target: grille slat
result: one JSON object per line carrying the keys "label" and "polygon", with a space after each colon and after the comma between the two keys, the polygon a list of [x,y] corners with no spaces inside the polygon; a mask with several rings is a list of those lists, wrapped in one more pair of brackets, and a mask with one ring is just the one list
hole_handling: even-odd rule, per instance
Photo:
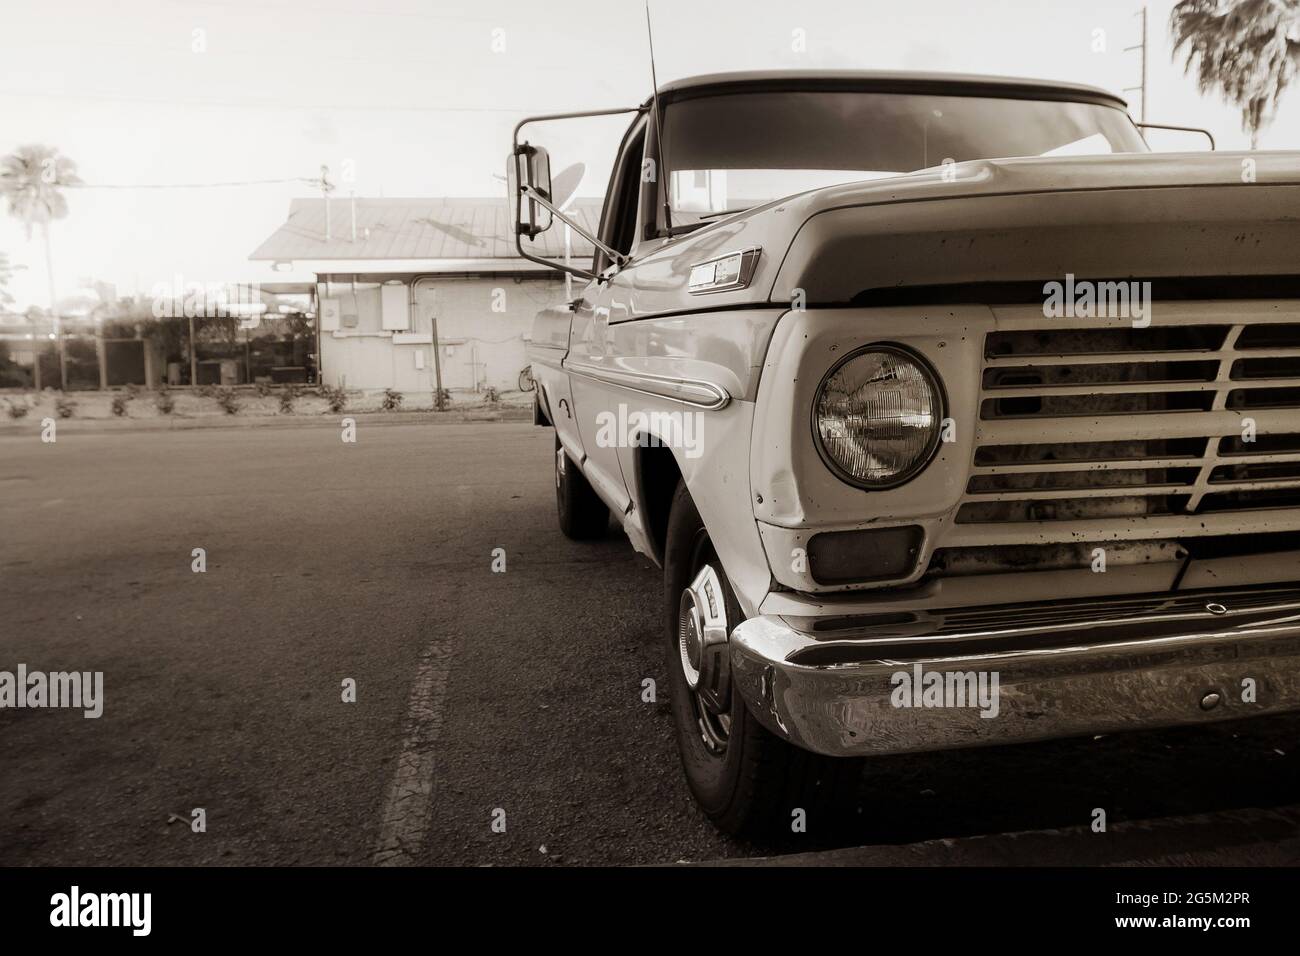
{"label": "grille slat", "polygon": [[[1035,475],[1062,472],[1107,473],[1119,468],[1140,470],[1145,469],[1187,467],[1198,469],[1212,459],[1199,458],[1118,458],[1093,461],[1069,460],[1030,462],[1000,465],[975,465],[974,475],[983,476],[1031,474]],[[1299,458],[1260,456],[1258,460],[1265,461],[1300,460]]]}
{"label": "grille slat", "polygon": [[[1081,490],[1090,499],[1113,497],[1126,497],[1186,493],[1192,482],[1177,484],[1128,484],[1089,488],[1073,488],[975,492],[981,502],[992,501],[1070,500],[1079,498]],[[1226,490],[1226,485],[1215,490]]]}
{"label": "grille slat", "polygon": [[1118,354],[1126,361],[1135,365],[1145,365],[1172,362],[1220,361],[1224,359],[1259,359],[1292,358],[1300,362],[1300,347],[1249,348],[1240,345],[1234,349],[1159,351],[1136,353],[1099,352],[1093,353],[1047,353],[1035,355],[1010,355],[986,356],[985,367],[989,369],[1006,368],[1033,368],[1066,365],[1107,365],[1115,363]]}
{"label": "grille slat", "polygon": [[[1104,394],[1139,394],[1189,392],[1225,392],[1224,383],[1219,381],[1180,381],[1172,380],[1153,382],[1092,382],[1078,385],[1068,384],[1020,384],[986,388],[986,394],[991,397],[1035,395],[1049,395],[1058,396]],[[1271,388],[1294,388],[1300,378],[1300,366],[1294,377],[1288,378],[1250,378],[1231,381],[1231,391]]]}
{"label": "grille slat", "polygon": [[944,547],[985,546],[1015,546],[1040,543],[1129,541],[1162,538],[1186,539],[1211,535],[1253,535],[1271,533],[1281,528],[1300,529],[1300,515],[1287,514],[1286,520],[1280,520],[1278,510],[1250,509],[1234,513],[1204,513],[1136,514],[1117,517],[1081,518],[1057,521],[1031,520],[955,524],[943,538]]}
{"label": "grille slat", "polygon": [[[992,419],[979,422],[976,438],[980,444],[1000,445],[1056,443],[1067,444],[1076,441],[1082,435],[1098,441],[1125,442],[1241,435],[1243,417],[1237,411],[1215,410],[1204,413],[1171,412],[1163,415],[1136,415],[1080,416],[1053,418]],[[1294,433],[1300,421],[1295,409],[1262,409],[1252,411],[1260,438],[1274,432]]]}
{"label": "grille slat", "polygon": [[1211,479],[1210,484],[1214,493],[1263,491],[1281,489],[1300,488],[1300,477],[1287,476],[1275,478],[1261,477],[1244,481],[1218,480]]}

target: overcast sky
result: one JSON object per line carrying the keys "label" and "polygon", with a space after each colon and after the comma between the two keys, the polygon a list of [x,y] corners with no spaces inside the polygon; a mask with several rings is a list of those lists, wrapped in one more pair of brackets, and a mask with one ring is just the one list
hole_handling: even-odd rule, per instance
{"label": "overcast sky", "polygon": [[[47,0],[6,5],[0,37],[0,154],[26,143],[52,144],[75,161],[87,185],[110,187],[312,178],[327,163],[340,187],[335,196],[497,196],[512,125],[527,113],[632,105],[648,96],[651,81],[641,0]],[[1086,82],[1118,92],[1139,82],[1139,56],[1122,48],[1139,42],[1141,3],[1130,0],[849,0],[652,0],[659,80],[734,69],[827,68],[932,70],[1030,76]],[[89,277],[116,283],[121,294],[148,290],[176,274],[201,283],[274,278],[265,264],[248,264],[246,256],[285,219],[292,197],[320,195],[299,182],[183,189],[99,188],[72,190],[70,216],[53,226],[54,262],[61,297]],[[1247,147],[1237,114],[1214,97],[1202,98],[1169,55],[1167,0],[1150,4],[1148,119],[1210,127],[1224,150]],[[581,160],[588,166],[580,194],[602,193],[613,146],[627,119],[554,124],[539,139],[551,147],[556,168]],[[27,269],[10,288],[21,306],[46,303],[43,253],[14,219],[0,213],[0,250]],[[1300,148],[1300,90],[1294,90],[1260,143],[1264,149]]]}

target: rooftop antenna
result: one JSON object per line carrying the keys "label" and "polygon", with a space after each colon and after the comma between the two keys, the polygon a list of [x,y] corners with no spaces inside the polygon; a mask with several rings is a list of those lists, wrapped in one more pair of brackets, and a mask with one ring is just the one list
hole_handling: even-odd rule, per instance
{"label": "rooftop antenna", "polygon": [[331,239],[331,221],[330,194],[335,189],[334,185],[329,179],[329,169],[327,165],[322,165],[319,184],[324,202],[325,214],[325,237],[327,241]]}
{"label": "rooftop antenna", "polygon": [[656,179],[662,178],[663,188],[663,208],[666,234],[671,238],[672,234],[669,187],[670,183],[663,162],[662,128],[659,102],[657,92],[658,88],[653,47],[653,36],[649,0],[646,0],[645,5],[652,80],[652,103],[655,120],[656,146]]}
{"label": "rooftop antenna", "polygon": [[1141,55],[1141,81],[1139,86],[1125,88],[1122,92],[1140,91],[1140,121],[1145,122],[1147,118],[1147,55],[1148,51],[1147,28],[1147,7],[1145,6],[1134,16],[1140,16],[1142,20],[1142,33],[1140,43],[1135,45],[1124,48],[1123,52],[1140,51]]}

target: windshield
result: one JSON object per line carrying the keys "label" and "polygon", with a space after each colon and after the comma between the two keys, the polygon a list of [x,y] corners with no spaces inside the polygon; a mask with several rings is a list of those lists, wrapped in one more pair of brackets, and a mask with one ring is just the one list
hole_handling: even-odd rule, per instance
{"label": "windshield", "polygon": [[1148,149],[1125,112],[1118,108],[1083,102],[829,90],[748,92],[695,96],[668,103],[663,114],[663,159],[668,175],[673,227],[687,226],[814,188],[892,176],[940,165],[946,160],[1144,152]]}

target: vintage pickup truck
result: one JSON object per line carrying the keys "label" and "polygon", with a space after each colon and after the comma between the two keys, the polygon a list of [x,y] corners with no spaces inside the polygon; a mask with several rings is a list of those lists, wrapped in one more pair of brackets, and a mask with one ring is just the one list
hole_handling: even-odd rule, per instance
{"label": "vintage pickup truck", "polygon": [[1300,153],[1152,153],[1119,97],[1087,86],[994,78],[874,73],[769,73],[706,76],[663,85],[632,117],[615,160],[590,267],[548,260],[530,244],[557,220],[582,229],[552,199],[548,151],[521,138],[522,122],[507,164],[519,251],[586,281],[574,303],[538,315],[530,347],[538,423],[554,426],[559,528],[572,539],[601,537],[615,515],[634,546],[663,568],[667,683],[687,782],[705,814],[730,833],[821,821],[844,803],[870,755],[948,749],[1231,719],[1300,709]]}

